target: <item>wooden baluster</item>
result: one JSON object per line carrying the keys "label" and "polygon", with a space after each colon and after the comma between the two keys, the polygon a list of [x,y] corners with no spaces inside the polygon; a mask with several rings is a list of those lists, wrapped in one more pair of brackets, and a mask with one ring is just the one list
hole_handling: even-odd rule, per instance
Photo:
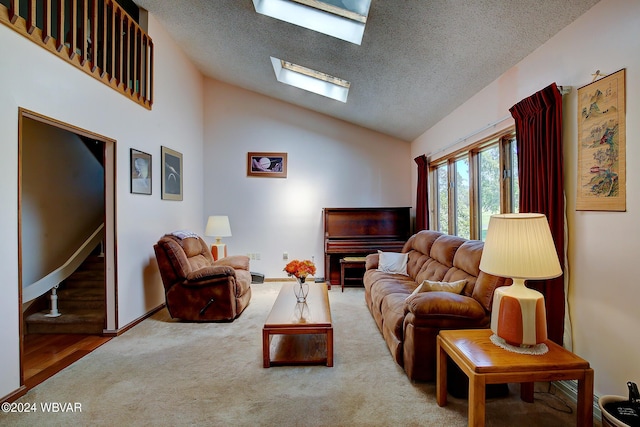
{"label": "wooden baluster", "polygon": [[70,31],[71,35],[71,39],[69,43],[69,58],[73,60],[77,53],[76,51],[78,30],[77,13],[77,1],[72,1],[71,4],[72,8],[71,9],[71,26]]}
{"label": "wooden baluster", "polygon": [[56,42],[57,44],[56,48],[59,53],[64,46],[65,32],[64,30],[65,26],[65,0],[57,0],[58,10],[58,31],[57,38]]}
{"label": "wooden baluster", "polygon": [[109,11],[108,4],[107,0],[103,0],[103,36],[101,44],[102,50],[102,66],[101,79],[109,72],[112,76],[112,71],[108,67],[107,56],[108,36],[108,17]]}
{"label": "wooden baluster", "polygon": [[110,1],[111,7],[111,11],[110,15],[111,17],[111,37],[110,41],[111,45],[111,66],[109,71],[110,73],[110,83],[116,78],[115,74],[116,70],[115,65],[116,67],[116,62],[115,43],[117,35],[116,30],[116,13],[115,6]]}
{"label": "wooden baluster", "polygon": [[99,30],[99,26],[98,22],[99,18],[98,11],[98,0],[92,0],[92,13],[90,37],[91,43],[91,70],[92,74],[98,67],[98,39],[97,35]]}
{"label": "wooden baluster", "polygon": [[[118,85],[123,84],[123,30],[124,30],[123,26],[122,11],[118,7],[118,29],[117,40],[119,41],[118,48],[117,56],[119,60],[118,63]],[[126,88],[126,80],[124,84]],[[116,5],[114,2],[114,9]]]}
{"label": "wooden baluster", "polygon": [[28,0],[28,11],[26,23],[27,33],[32,34],[37,27],[36,16],[36,0]]}
{"label": "wooden baluster", "polygon": [[148,64],[149,88],[147,97],[149,101],[148,103],[148,107],[151,108],[153,99],[153,88],[154,80],[153,82],[154,74],[154,56],[153,41],[149,38],[150,59]]}
{"label": "wooden baluster", "polygon": [[82,22],[79,28],[81,43],[80,45],[81,51],[80,65],[84,66],[89,58],[88,55],[88,39],[90,32],[89,24],[88,19],[88,0],[83,0]]}
{"label": "wooden baluster", "polygon": [[10,6],[9,9],[9,18],[11,23],[14,24],[17,20],[19,16],[19,0],[11,0]]}
{"label": "wooden baluster", "polygon": [[43,7],[44,7],[43,14],[43,19],[42,40],[45,45],[52,38],[51,29],[52,24],[51,19],[52,14],[51,11],[51,0],[44,0]]}
{"label": "wooden baluster", "polygon": [[138,43],[139,37],[139,30],[137,26],[138,25],[134,25],[134,35],[133,40],[134,44],[133,49],[133,74],[132,81],[133,79],[132,88],[132,95],[137,93],[139,97],[140,88],[139,87],[140,82],[139,75],[139,68],[140,62],[139,55],[139,50],[140,48]]}
{"label": "wooden baluster", "polygon": [[126,24],[126,31],[125,33],[126,37],[124,41],[124,45],[125,49],[123,49],[123,56],[126,61],[125,66],[125,88],[131,88],[132,84],[131,83],[132,76],[131,75],[131,22],[127,15],[123,15],[123,20]]}
{"label": "wooden baluster", "polygon": [[139,50],[140,63],[139,61],[140,70],[139,99],[146,99],[146,78],[147,64],[146,62],[148,46],[147,45],[147,35],[141,30],[140,51]]}
{"label": "wooden baluster", "polygon": [[149,39],[149,48],[152,49],[148,52],[150,53],[149,58],[149,93],[146,98],[149,98],[149,109],[153,103],[153,63],[154,65],[153,58],[153,40]]}

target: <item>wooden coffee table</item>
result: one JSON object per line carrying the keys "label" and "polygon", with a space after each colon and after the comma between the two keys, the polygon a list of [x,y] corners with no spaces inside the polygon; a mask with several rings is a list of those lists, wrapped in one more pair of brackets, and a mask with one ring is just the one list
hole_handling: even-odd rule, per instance
{"label": "wooden coffee table", "polygon": [[309,283],[309,291],[306,302],[306,306],[296,302],[296,298],[293,291],[294,282],[288,282],[283,285],[265,322],[262,333],[263,339],[263,364],[265,368],[276,365],[315,364],[325,364],[329,367],[333,367],[333,329],[327,287],[326,283]]}
{"label": "wooden coffee table", "polygon": [[440,331],[437,340],[437,380],[436,393],[438,406],[444,406],[447,402],[447,355],[451,358],[469,378],[468,426],[485,426],[485,385],[514,382],[521,383],[521,398],[526,401],[533,402],[533,381],[578,380],[577,426],[593,426],[593,372],[588,362],[551,341],[546,341],[549,351],[543,355],[528,355],[511,352],[497,346],[490,341],[491,330],[484,329],[474,330],[452,330]]}

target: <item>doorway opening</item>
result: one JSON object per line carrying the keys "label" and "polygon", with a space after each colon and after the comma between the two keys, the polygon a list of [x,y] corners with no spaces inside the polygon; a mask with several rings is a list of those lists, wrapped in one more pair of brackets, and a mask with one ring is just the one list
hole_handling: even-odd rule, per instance
{"label": "doorway opening", "polygon": [[29,389],[90,352],[116,335],[117,321],[116,303],[115,222],[115,158],[116,141],[90,131],[20,108],[19,112],[18,243],[21,385]]}

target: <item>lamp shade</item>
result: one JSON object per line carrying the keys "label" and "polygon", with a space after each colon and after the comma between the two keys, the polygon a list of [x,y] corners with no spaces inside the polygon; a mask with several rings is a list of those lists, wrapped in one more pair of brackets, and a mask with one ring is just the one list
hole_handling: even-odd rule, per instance
{"label": "lamp shade", "polygon": [[534,279],[540,280],[554,278],[560,276],[562,272],[555,247],[546,216],[538,213],[520,213],[518,214],[507,214],[493,215],[490,219],[481,260],[479,268],[483,271],[493,275],[511,278]]}
{"label": "lamp shade", "polygon": [[491,330],[508,344],[523,347],[539,344],[547,340],[545,304],[543,295],[538,291],[527,288],[524,284],[525,280],[532,279],[542,280],[560,276],[562,271],[546,216],[542,214],[532,213],[491,215],[479,269],[490,274],[514,279],[512,286],[500,287],[495,290],[492,308]]}
{"label": "lamp shade", "polygon": [[205,236],[209,236],[218,238],[221,237],[227,237],[232,236],[231,230],[228,216],[209,216],[206,227],[205,232]]}

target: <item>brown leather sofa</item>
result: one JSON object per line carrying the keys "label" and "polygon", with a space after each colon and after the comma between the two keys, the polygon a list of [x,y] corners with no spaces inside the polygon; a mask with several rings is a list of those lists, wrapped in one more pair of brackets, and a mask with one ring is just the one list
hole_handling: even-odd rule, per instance
{"label": "brown leather sofa", "polygon": [[230,256],[214,261],[211,252],[202,238],[197,236],[183,238],[167,233],[154,246],[159,269],[165,289],[166,304],[171,317],[187,321],[227,321],[235,319],[248,306],[251,296],[251,274],[249,270],[249,257],[242,255]]}
{"label": "brown leather sofa", "polygon": [[[378,270],[379,253],[371,254],[366,257],[366,270],[364,276],[365,300],[396,362],[402,366],[410,379],[418,381],[434,381],[436,369],[436,337],[441,329],[490,328],[490,313],[493,294],[496,287],[512,283],[510,279],[493,276],[480,271],[479,266],[484,242],[468,240],[434,231],[426,230],[413,235],[405,244],[401,252],[407,254],[406,276]],[[440,291],[412,293],[425,279],[430,281],[451,282],[466,279],[466,284],[460,294]]]}

